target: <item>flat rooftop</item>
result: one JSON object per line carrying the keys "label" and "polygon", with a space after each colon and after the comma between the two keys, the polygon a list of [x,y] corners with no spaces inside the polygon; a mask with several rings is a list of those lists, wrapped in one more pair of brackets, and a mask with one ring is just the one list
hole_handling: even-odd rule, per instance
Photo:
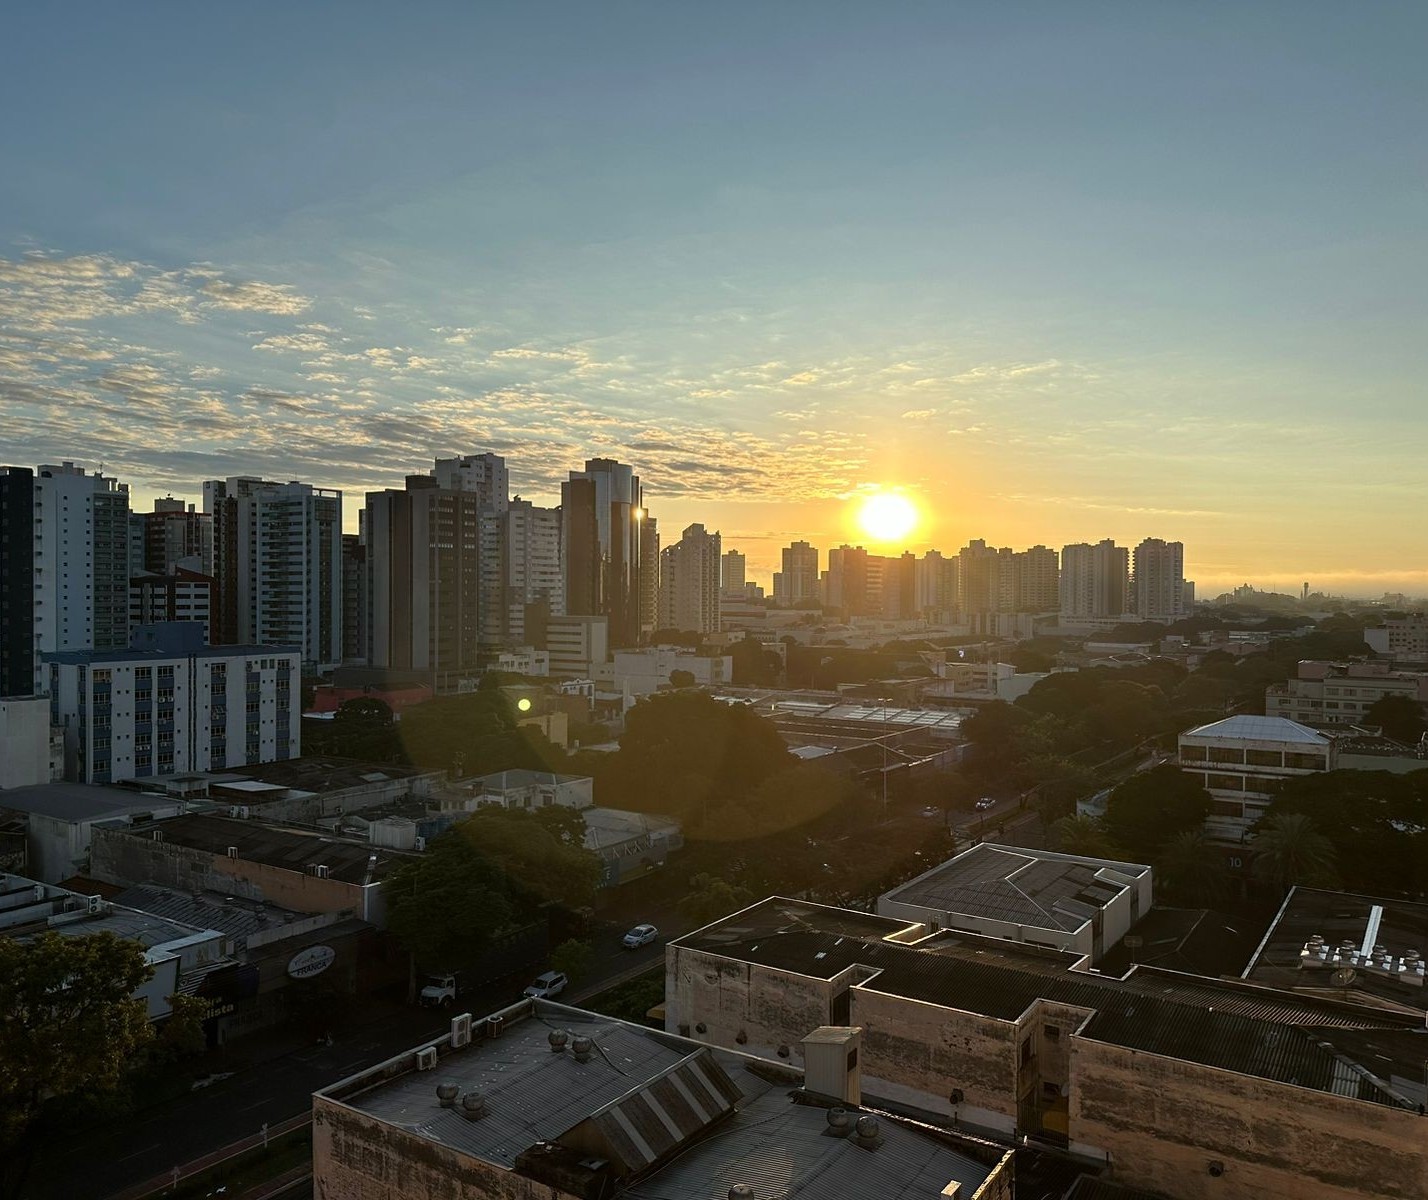
{"label": "flat rooftop", "polygon": [[[952,1180],[963,1184],[969,1195],[987,1179],[1003,1152],[963,1153],[951,1136],[941,1137],[880,1117],[881,1144],[872,1153],[849,1140],[827,1137],[827,1109],[799,1101],[794,1071],[741,1056],[647,1028],[543,1000],[507,1009],[499,1037],[485,1036],[482,1021],[471,1044],[455,1050],[443,1039],[436,1068],[424,1071],[386,1064],[315,1094],[461,1153],[539,1180],[541,1159],[588,1160],[592,1139],[611,1150],[607,1160],[623,1194],[648,1200],[724,1200],[733,1184],[748,1183],[760,1194],[855,1200],[874,1195],[938,1196]],[[441,1107],[436,1089],[440,1083],[453,1084],[458,1095],[479,1092],[488,1114],[476,1122],[464,1118],[460,1105]],[[572,1050],[577,1036],[593,1042],[588,1061],[578,1062]],[[567,1035],[566,1049],[554,1053],[549,1037],[557,1030]]]}
{"label": "flat rooftop", "polygon": [[206,815],[182,815],[131,828],[123,832],[138,837],[150,837],[156,831],[162,831],[164,843],[224,855],[230,846],[236,848],[238,858],[305,874],[308,864],[326,865],[329,879],[358,884],[380,879],[411,856],[388,848],[338,839],[324,834],[273,826],[258,821]]}
{"label": "flat rooftop", "polygon": [[1321,935],[1331,947],[1350,940],[1358,949],[1378,944],[1397,960],[1408,952],[1428,953],[1428,904],[1297,887],[1293,888],[1244,971],[1243,978],[1254,983],[1286,989],[1345,994],[1361,1002],[1377,1002],[1419,1012],[1428,1011],[1428,985],[1417,986],[1369,969],[1356,970],[1348,984],[1334,984],[1332,968],[1301,967],[1301,953],[1312,936]]}
{"label": "flat rooftop", "polygon": [[294,922],[310,920],[310,915],[279,908],[263,902],[211,892],[190,893],[147,884],[123,889],[112,897],[114,903],[198,928],[218,930],[242,948],[250,935],[283,927]]}
{"label": "flat rooftop", "polygon": [[154,810],[171,810],[177,802],[169,795],[138,792],[127,788],[64,782],[55,782],[0,791],[0,808],[28,814],[36,814],[69,821],[93,820]]}
{"label": "flat rooftop", "polygon": [[395,780],[410,780],[428,773],[411,767],[387,763],[373,764],[354,759],[331,756],[305,756],[299,758],[245,766],[232,771],[244,780],[286,789],[322,794]]}
{"label": "flat rooftop", "polygon": [[982,843],[885,894],[881,900],[920,907],[950,918],[961,915],[1074,934],[1106,907],[1151,869],[1143,865],[1047,853],[1041,851]]}
{"label": "flat rooftop", "polygon": [[1247,984],[1193,976],[1141,965],[1121,979],[1087,968],[1082,956],[945,930],[926,937],[926,926],[774,897],[670,943],[670,947],[687,948],[827,980],[856,965],[867,969],[867,977],[852,986],[1012,1022],[1039,999],[1078,1006],[1093,1013],[1077,1033],[1084,1038],[1395,1107],[1415,1108],[1426,1099],[1422,1068],[1428,1056],[1428,1034],[1421,1017]]}

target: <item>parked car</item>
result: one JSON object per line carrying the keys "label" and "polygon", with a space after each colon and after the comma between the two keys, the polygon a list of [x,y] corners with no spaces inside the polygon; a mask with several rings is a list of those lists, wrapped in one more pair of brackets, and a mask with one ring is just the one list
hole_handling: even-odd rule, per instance
{"label": "parked car", "polygon": [[975,807],[976,811],[985,811],[994,807],[995,801],[990,797],[983,797],[976,802]]}
{"label": "parked car", "polygon": [[549,971],[540,975],[524,991],[525,996],[535,998],[552,998],[564,991],[568,983],[567,975],[559,972]]}
{"label": "parked car", "polygon": [[938,807],[929,805],[922,808],[921,813],[922,817],[931,819],[943,816],[943,810]]}
{"label": "parked car", "polygon": [[629,930],[622,938],[622,944],[628,949],[636,949],[654,942],[658,937],[658,930],[656,926],[646,923],[642,923]]}

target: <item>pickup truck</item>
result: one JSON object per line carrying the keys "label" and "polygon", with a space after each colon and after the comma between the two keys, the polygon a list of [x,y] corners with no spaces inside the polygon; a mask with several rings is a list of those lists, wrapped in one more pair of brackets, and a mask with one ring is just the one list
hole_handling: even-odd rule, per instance
{"label": "pickup truck", "polygon": [[428,1007],[449,1007],[458,998],[460,991],[460,982],[458,976],[453,973],[430,975],[419,993],[419,1004]]}

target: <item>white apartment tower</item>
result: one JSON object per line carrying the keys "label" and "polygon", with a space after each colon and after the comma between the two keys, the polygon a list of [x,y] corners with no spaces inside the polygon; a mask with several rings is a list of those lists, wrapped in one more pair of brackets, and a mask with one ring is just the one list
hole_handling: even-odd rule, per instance
{"label": "white apartment tower", "polygon": [[1060,584],[1060,614],[1068,618],[1114,618],[1128,612],[1129,574],[1129,549],[1115,545],[1114,540],[1106,539],[1094,545],[1084,543],[1067,545],[1062,550]]}
{"label": "white apartment tower", "polygon": [[196,771],[204,772],[295,757],[300,754],[300,655],[296,647],[252,646],[205,646],[197,623],[180,622],[138,627],[128,649],[61,652],[43,657],[53,724],[65,727],[65,778],[82,783],[107,783]]}
{"label": "white apartment tower", "polygon": [[1132,563],[1132,578],[1133,612],[1143,620],[1171,622],[1187,614],[1184,601],[1183,544],[1148,537],[1134,548]]}
{"label": "white apartment tower", "polygon": [[529,633],[526,627],[526,615],[531,606],[542,606],[546,616],[564,616],[564,600],[560,509],[538,507],[518,497],[510,503],[505,518],[504,559],[504,635],[507,642],[513,644],[529,644]]}
{"label": "white apartment tower", "polygon": [[227,644],[298,646],[305,668],[324,672],[342,662],[342,492],[298,482],[279,483],[246,477],[204,483],[204,507],[214,520],[214,556],[219,595],[214,620],[213,642]]}
{"label": "white apartment tower", "polygon": [[38,656],[47,653],[116,649],[128,645],[129,496],[126,484],[65,462],[59,465],[42,465],[33,473],[34,533],[33,537],[35,685],[42,692],[49,679]]}
{"label": "white apartment tower", "polygon": [[720,627],[719,594],[721,539],[719,532],[709,533],[701,523],[686,527],[680,541],[661,551],[661,574],[659,594],[660,628],[703,633],[717,633]]}

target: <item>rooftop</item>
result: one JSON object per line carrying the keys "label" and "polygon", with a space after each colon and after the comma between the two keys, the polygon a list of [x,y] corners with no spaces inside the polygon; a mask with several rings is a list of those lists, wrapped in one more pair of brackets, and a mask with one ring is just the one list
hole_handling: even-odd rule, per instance
{"label": "rooftop", "polygon": [[217,930],[241,947],[252,934],[281,927],[285,924],[310,919],[307,915],[275,907],[267,903],[210,892],[189,893],[148,884],[120,890],[113,898],[116,904],[195,927]]}
{"label": "rooftop", "polygon": [[[608,1169],[632,1197],[724,1200],[735,1183],[751,1184],[759,1194],[854,1200],[871,1195],[937,1196],[954,1179],[973,1191],[987,1179],[1003,1152],[964,1154],[952,1137],[935,1136],[880,1116],[880,1145],[872,1153],[850,1140],[827,1137],[827,1109],[799,1101],[795,1072],[654,1030],[545,1001],[532,1001],[505,1010],[500,1036],[489,1036],[482,1021],[471,1044],[454,1050],[444,1038],[435,1070],[377,1068],[317,1093],[317,1098],[343,1104],[413,1134],[506,1170],[542,1179],[544,1163],[557,1162],[587,1171]],[[455,1096],[477,1092],[485,1100],[486,1116],[474,1122],[463,1117],[461,1105],[442,1107],[436,1086],[453,1084]],[[590,1038],[592,1052],[583,1063],[574,1054],[576,1037]],[[553,1053],[551,1034],[565,1034],[565,1049]],[[600,1166],[591,1166],[590,1145],[602,1146]]]}
{"label": "rooftop", "polygon": [[1354,969],[1348,982],[1334,983],[1335,971],[1326,967],[1301,966],[1301,953],[1312,936],[1321,935],[1331,947],[1350,940],[1358,949],[1380,945],[1396,959],[1411,951],[1428,952],[1428,904],[1297,887],[1293,888],[1244,971],[1243,979],[1268,986],[1346,996],[1362,1003],[1375,1003],[1421,1013],[1428,1010],[1425,985],[1413,985],[1380,970]]}
{"label": "rooftop", "polygon": [[981,843],[886,894],[881,900],[929,909],[948,916],[962,915],[1066,932],[1076,932],[1151,868],[1145,866]]}
{"label": "rooftop", "polygon": [[69,821],[93,820],[157,810],[168,811],[174,807],[174,801],[166,795],[139,792],[125,788],[64,782],[56,782],[0,791],[0,808],[28,814],[36,814]]}
{"label": "rooftop", "polygon": [[532,786],[551,785],[577,782],[590,777],[541,771],[529,769],[511,769],[461,781],[462,786],[478,784],[488,791],[499,791]]}
{"label": "rooftop", "polygon": [[306,756],[299,758],[244,766],[236,772],[245,780],[283,788],[324,794],[392,780],[408,780],[427,774],[416,768],[388,763],[374,764],[352,759],[333,756]]}
{"label": "rooftop", "polygon": [[1327,748],[1332,740],[1322,733],[1286,718],[1249,715],[1236,715],[1186,731],[1180,736],[1229,739],[1251,741],[1264,741],[1298,743]]}
{"label": "rooftop", "polygon": [[1101,957],[1097,964],[1102,973],[1120,976],[1138,964],[1196,975],[1238,977],[1262,935],[1261,921],[1244,919],[1208,910],[1156,907],[1151,908],[1128,932],[1125,938]]}
{"label": "rooftop", "polygon": [[827,980],[857,964],[868,970],[865,978],[851,986],[1013,1022],[1039,999],[1083,1007],[1093,1013],[1077,1032],[1080,1037],[1391,1106],[1414,1108],[1427,1097],[1421,1082],[1428,1041],[1421,1017],[1229,981],[1197,977],[1140,965],[1120,979],[1087,968],[1082,957],[1001,940],[946,931],[927,936],[926,927],[773,897],[669,944]]}
{"label": "rooftop", "polygon": [[330,879],[357,884],[379,881],[410,856],[388,848],[338,839],[322,834],[274,826],[258,821],[206,815],[184,815],[124,830],[125,835],[147,837],[161,830],[164,843],[205,851],[221,856],[232,846],[238,858],[304,874],[310,864],[325,865]]}

